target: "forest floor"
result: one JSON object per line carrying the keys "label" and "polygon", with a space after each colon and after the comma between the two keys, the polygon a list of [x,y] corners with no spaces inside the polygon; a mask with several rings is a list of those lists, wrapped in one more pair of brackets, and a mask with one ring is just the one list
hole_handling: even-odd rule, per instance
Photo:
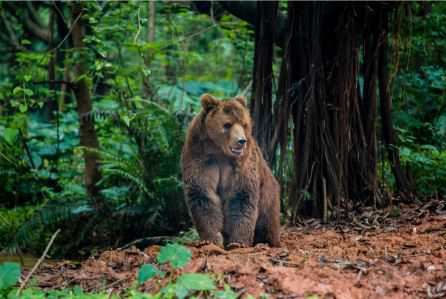
{"label": "forest floor", "polygon": [[[349,223],[326,225],[322,225],[316,220],[307,220],[299,227],[283,228],[281,248],[271,248],[261,245],[251,248],[238,248],[227,251],[213,245],[188,245],[194,257],[184,269],[170,272],[170,276],[175,276],[183,272],[202,272],[215,273],[220,285],[228,284],[243,297],[248,294],[258,297],[263,293],[267,293],[273,298],[305,298],[311,295],[318,296],[312,298],[446,298],[446,206],[444,200],[433,200],[427,203],[416,205],[400,205],[400,209],[377,210],[365,209],[351,216]],[[99,257],[89,259],[80,263],[61,262],[42,265],[36,276],[38,286],[45,288],[61,288],[77,285],[88,291],[110,291],[119,292],[131,286],[136,278],[138,268],[145,263],[155,263],[160,246],[151,246],[142,251],[135,248],[103,252]],[[169,277],[164,277],[159,284],[151,280],[138,288],[143,291],[153,293],[169,281]]]}

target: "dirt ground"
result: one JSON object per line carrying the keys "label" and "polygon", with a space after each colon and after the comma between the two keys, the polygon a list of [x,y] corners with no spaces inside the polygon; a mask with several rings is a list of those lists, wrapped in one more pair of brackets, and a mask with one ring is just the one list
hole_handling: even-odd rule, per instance
{"label": "dirt ground", "polygon": [[[243,297],[248,294],[257,297],[266,292],[273,298],[304,298],[310,295],[316,295],[320,298],[446,298],[446,205],[444,200],[433,200],[428,203],[416,205],[403,205],[398,209],[379,210],[365,209],[355,214],[350,215],[348,223],[323,225],[316,220],[302,221],[302,226],[283,228],[282,248],[270,248],[262,244],[252,248],[239,248],[227,251],[212,245],[194,245],[188,246],[193,253],[193,259],[181,272],[207,272],[216,273],[217,280],[221,288],[226,282]],[[160,246],[150,246],[143,251],[133,248],[120,251],[105,251],[97,258],[91,258],[79,264],[65,262],[43,265],[36,276],[39,286],[46,288],[60,288],[77,285],[89,291],[105,290],[119,292],[134,282],[138,268],[145,263],[154,263]],[[160,285],[150,281],[139,288],[144,291],[153,292],[159,290]],[[167,277],[160,284],[167,283]],[[179,275],[178,271],[169,275]]]}

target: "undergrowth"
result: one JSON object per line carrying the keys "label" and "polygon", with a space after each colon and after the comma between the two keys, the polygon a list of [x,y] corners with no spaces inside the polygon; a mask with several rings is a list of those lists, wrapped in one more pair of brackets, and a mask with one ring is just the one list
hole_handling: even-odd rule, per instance
{"label": "undergrowth", "polygon": [[[191,260],[192,252],[184,246],[174,243],[162,247],[156,259],[156,264],[145,264],[141,266],[138,272],[137,278],[132,287],[124,291],[122,296],[105,292],[92,293],[83,291],[79,286],[58,290],[53,290],[49,291],[40,289],[37,287],[29,287],[19,293],[17,285],[21,272],[20,264],[8,262],[0,264],[0,299],[10,299],[21,298],[25,299],[50,298],[54,299],[63,298],[89,299],[116,298],[146,299],[163,298],[167,299],[176,298],[180,299],[187,298],[208,298],[235,299],[239,297],[238,293],[232,290],[230,286],[224,283],[221,276],[211,273],[185,273],[175,276],[176,271],[180,270]],[[152,282],[159,286],[159,292],[152,294],[140,292],[142,285]],[[161,271],[159,265],[167,264],[169,271]],[[161,279],[169,277],[167,284],[161,286]],[[247,298],[253,298],[249,294]],[[262,298],[268,298],[265,294]]]}

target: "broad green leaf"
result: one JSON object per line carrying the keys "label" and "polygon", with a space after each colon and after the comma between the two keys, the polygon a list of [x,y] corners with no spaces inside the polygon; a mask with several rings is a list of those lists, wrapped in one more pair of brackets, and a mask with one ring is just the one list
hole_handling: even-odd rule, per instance
{"label": "broad green leaf", "polygon": [[7,262],[0,265],[0,290],[9,288],[10,287],[14,286],[17,282],[20,276],[21,270],[19,264],[10,262]]}
{"label": "broad green leaf", "polygon": [[5,141],[11,145],[14,145],[16,139],[19,132],[18,133],[18,129],[12,128],[6,128],[4,131],[4,137]]}
{"label": "broad green leaf", "polygon": [[145,77],[146,76],[147,77],[151,75],[151,70],[146,68],[143,68],[142,71]]}
{"label": "broad green leaf", "polygon": [[32,90],[30,89],[24,88],[26,89],[23,89],[25,95],[30,96],[32,96],[34,94]]}
{"label": "broad green leaf", "polygon": [[[32,160],[36,169],[38,169],[42,164],[42,159],[37,153],[33,152],[31,154]],[[29,161],[30,165],[31,167],[31,161]]]}
{"label": "broad green leaf", "polygon": [[213,279],[208,275],[200,273],[183,273],[177,280],[177,284],[185,288],[190,290],[203,291],[207,291],[215,289],[215,287]]}
{"label": "broad green leaf", "polygon": [[214,294],[215,298],[224,299],[236,299],[240,296],[237,293],[232,290],[230,286],[226,285],[225,286],[223,291],[216,291]]}
{"label": "broad green leaf", "polygon": [[173,268],[177,269],[182,267],[189,262],[192,255],[191,251],[185,247],[181,245],[177,244],[169,244],[161,248],[159,255],[157,257],[158,263],[164,263],[169,262]]}
{"label": "broad green leaf", "polygon": [[154,277],[157,275],[162,276],[160,277],[164,276],[164,272],[161,271],[153,265],[151,264],[144,264],[140,269],[138,275],[138,283],[141,284]]}
{"label": "broad green leaf", "polygon": [[20,112],[24,113],[28,110],[28,106],[25,104],[20,104],[19,107]]}
{"label": "broad green leaf", "polygon": [[179,284],[176,284],[175,287],[175,294],[178,299],[181,299],[186,298],[189,293],[189,290],[183,286]]}
{"label": "broad green leaf", "polygon": [[19,94],[22,90],[23,89],[19,86],[18,86],[14,88],[13,91],[13,95],[15,95]]}
{"label": "broad green leaf", "polygon": [[130,126],[130,117],[127,115],[125,114],[121,116],[122,121],[128,126]]}

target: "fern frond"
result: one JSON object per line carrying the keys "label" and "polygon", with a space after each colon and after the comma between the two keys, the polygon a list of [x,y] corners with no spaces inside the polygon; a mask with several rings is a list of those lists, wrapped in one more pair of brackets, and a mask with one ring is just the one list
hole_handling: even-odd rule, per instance
{"label": "fern frond", "polygon": [[35,232],[40,227],[53,225],[64,222],[75,220],[84,215],[93,213],[96,210],[87,202],[82,201],[71,203],[61,202],[54,202],[43,207],[38,211],[36,212],[34,216],[20,227],[17,233],[14,241],[21,245],[26,245],[30,240],[30,232]]}
{"label": "fern frond", "polygon": [[102,162],[108,164],[121,167],[121,168],[125,168],[134,167],[135,164],[140,163],[140,158],[135,155],[131,155],[131,157],[127,157],[121,153],[111,153],[113,152],[103,150],[85,147],[79,147],[86,150],[87,150],[100,156]]}
{"label": "fern frond", "polygon": [[110,175],[114,175],[127,179],[127,180],[132,182],[137,186],[139,190],[144,192],[149,198],[153,198],[153,195],[146,187],[143,179],[135,176],[129,173],[119,169],[108,169],[104,171]]}

